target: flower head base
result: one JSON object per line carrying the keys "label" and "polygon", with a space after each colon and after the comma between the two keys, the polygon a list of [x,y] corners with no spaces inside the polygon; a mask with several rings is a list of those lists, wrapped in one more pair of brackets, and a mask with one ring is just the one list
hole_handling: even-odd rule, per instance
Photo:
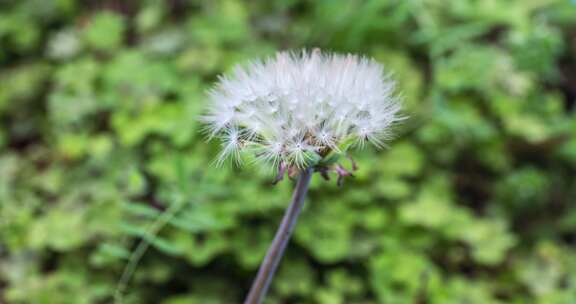
{"label": "flower head base", "polygon": [[221,163],[229,156],[240,162],[240,152],[253,151],[257,159],[277,165],[284,164],[302,168],[334,151],[340,152],[355,144],[362,147],[367,141],[381,148],[390,135],[390,127],[396,122],[403,119],[399,114],[401,107],[399,100],[393,95],[394,83],[385,73],[382,66],[373,60],[353,55],[328,54],[315,50],[311,52],[280,52],[271,58],[251,62],[246,66],[236,67],[229,76],[221,76],[216,86],[209,91],[210,105],[203,119],[210,137],[219,136],[223,141],[223,149],[216,162]]}

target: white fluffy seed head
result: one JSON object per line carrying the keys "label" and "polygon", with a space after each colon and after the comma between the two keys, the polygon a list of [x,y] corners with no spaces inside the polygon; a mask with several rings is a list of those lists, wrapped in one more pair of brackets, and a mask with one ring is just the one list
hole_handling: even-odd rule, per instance
{"label": "white fluffy seed head", "polygon": [[230,75],[220,77],[215,87],[209,91],[210,100],[207,112],[203,119],[210,137],[217,136],[223,140],[223,149],[218,159],[218,164],[231,155],[237,161],[241,151],[250,150],[256,154],[256,159],[276,164],[280,162],[300,167],[304,166],[316,154],[322,155],[329,151],[338,151],[340,144],[353,142],[361,146],[369,142],[381,148],[390,135],[390,128],[396,122],[403,119],[399,114],[401,107],[399,100],[394,94],[394,84],[381,65],[371,59],[349,54],[345,55],[324,53],[316,51],[279,52],[274,57],[253,61],[245,66],[237,66]]}

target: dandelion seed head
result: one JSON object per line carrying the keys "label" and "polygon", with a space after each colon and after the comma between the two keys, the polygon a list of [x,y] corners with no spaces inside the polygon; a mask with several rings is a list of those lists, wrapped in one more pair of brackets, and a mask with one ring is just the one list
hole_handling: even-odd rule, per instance
{"label": "dandelion seed head", "polygon": [[253,61],[243,66],[236,66],[229,75],[219,76],[217,84],[209,92],[209,106],[203,118],[209,137],[219,136],[223,142],[223,148],[216,162],[221,163],[230,156],[239,162],[240,151],[249,150],[256,152],[256,159],[276,164],[280,162],[301,167],[305,166],[314,152],[338,150],[339,144],[352,141],[363,147],[367,141],[381,148],[390,136],[390,128],[403,118],[399,113],[401,109],[399,98],[394,95],[395,84],[380,64],[371,59],[350,54],[344,55],[315,51],[281,52],[270,58]]}

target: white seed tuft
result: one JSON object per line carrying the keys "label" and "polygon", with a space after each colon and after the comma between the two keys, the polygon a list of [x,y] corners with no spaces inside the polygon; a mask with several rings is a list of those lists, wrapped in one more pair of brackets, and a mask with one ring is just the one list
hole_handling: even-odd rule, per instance
{"label": "white seed tuft", "polygon": [[350,54],[346,55],[325,53],[315,50],[311,52],[279,52],[274,57],[253,61],[245,66],[237,66],[230,75],[220,77],[215,87],[209,91],[210,102],[204,120],[209,137],[219,136],[223,141],[223,148],[216,162],[220,164],[230,156],[240,162],[240,152],[247,149],[255,152],[256,159],[277,164],[281,162],[300,167],[305,166],[314,154],[332,150],[338,151],[339,145],[344,142],[354,142],[361,147],[368,141],[378,147],[384,146],[384,141],[390,137],[390,127],[396,122],[404,118],[398,114],[402,106],[394,93],[395,84],[384,71],[383,66],[371,59]]}

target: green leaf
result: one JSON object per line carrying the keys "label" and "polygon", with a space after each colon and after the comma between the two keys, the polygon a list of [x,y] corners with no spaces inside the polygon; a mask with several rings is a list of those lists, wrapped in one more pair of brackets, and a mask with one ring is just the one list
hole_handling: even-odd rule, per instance
{"label": "green leaf", "polygon": [[108,11],[104,11],[96,14],[90,18],[88,26],[84,30],[84,39],[89,46],[97,50],[108,51],[114,50],[120,46],[124,39],[125,25],[123,18],[119,15]]}

